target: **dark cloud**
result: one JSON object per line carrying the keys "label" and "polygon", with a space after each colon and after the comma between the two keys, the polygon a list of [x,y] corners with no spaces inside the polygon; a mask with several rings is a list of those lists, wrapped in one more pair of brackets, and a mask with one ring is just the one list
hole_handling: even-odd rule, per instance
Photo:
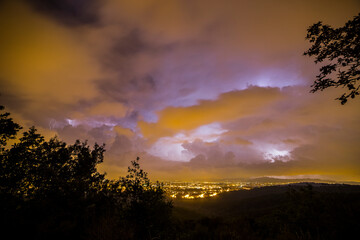
{"label": "dark cloud", "polygon": [[100,144],[108,142],[109,138],[109,134],[112,130],[112,128],[108,126],[104,125],[100,127],[96,127],[92,128],[88,131],[88,135],[92,137],[92,139],[94,139],[96,143]]}
{"label": "dark cloud", "polygon": [[121,56],[126,57],[132,57],[137,54],[146,51],[149,47],[142,36],[139,30],[133,29],[127,34],[118,41],[117,40],[113,48],[113,52],[117,57]]}
{"label": "dark cloud", "polygon": [[98,10],[101,5],[101,1],[97,0],[45,0],[47,1],[39,0],[24,0],[27,2],[37,10],[40,12],[53,18],[57,21],[63,24],[68,26],[91,25],[96,25],[100,23],[100,16]]}
{"label": "dark cloud", "polygon": [[27,99],[14,93],[12,90],[13,86],[11,86],[11,82],[0,79],[0,102],[2,103],[6,103],[7,108],[14,109],[16,109],[20,111],[24,111],[26,109],[28,101]]}
{"label": "dark cloud", "polygon": [[75,142],[77,140],[84,141],[88,141],[88,144],[92,145],[96,143],[100,144],[107,143],[111,138],[112,137],[105,133],[110,132],[110,128],[107,126],[105,126],[90,128],[88,126],[82,125],[74,126],[68,125],[64,125],[66,126],[55,128],[59,137],[66,142],[70,144]]}
{"label": "dark cloud", "polygon": [[114,142],[109,150],[112,154],[120,155],[124,153],[129,152],[133,150],[132,145],[132,144],[129,138],[124,135],[117,135]]}
{"label": "dark cloud", "polygon": [[136,76],[122,77],[97,81],[98,90],[109,100],[119,102],[124,104],[135,111],[128,116],[133,119],[137,119],[137,116],[141,110],[151,108],[155,104],[153,100],[154,96],[156,96],[156,92],[157,84],[153,77],[148,75],[138,77]]}

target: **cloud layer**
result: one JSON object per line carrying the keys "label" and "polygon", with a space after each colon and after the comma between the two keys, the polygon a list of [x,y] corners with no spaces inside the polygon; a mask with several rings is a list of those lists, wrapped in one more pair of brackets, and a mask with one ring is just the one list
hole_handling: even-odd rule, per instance
{"label": "cloud layer", "polygon": [[340,26],[355,15],[360,6],[358,1],[245,1],[227,1],[223,3],[213,0],[181,1],[118,1],[114,0],[68,1],[53,0],[45,2],[34,0],[0,1],[0,100],[22,125],[28,126],[35,125],[48,137],[56,135],[68,142],[78,139],[107,143],[106,159],[103,168],[111,177],[117,177],[134,157],[141,156],[145,168],[156,178],[171,179],[245,177],[271,175],[316,175],[337,179],[360,180],[359,146],[360,140],[360,122],[359,101],[355,100],[342,107],[334,100],[342,89],[335,89],[315,94],[308,93],[319,67],[301,54],[310,46],[304,40],[307,27],[320,20],[334,26]]}

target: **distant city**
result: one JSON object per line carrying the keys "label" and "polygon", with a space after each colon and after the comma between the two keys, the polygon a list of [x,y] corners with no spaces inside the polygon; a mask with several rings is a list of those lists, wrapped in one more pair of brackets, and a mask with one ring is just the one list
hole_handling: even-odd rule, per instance
{"label": "distant city", "polygon": [[258,187],[271,186],[273,185],[288,184],[292,182],[277,183],[273,183],[269,182],[265,183],[259,182],[165,182],[164,187],[165,191],[169,194],[171,198],[184,199],[193,199],[210,197],[214,197],[221,193],[226,192],[241,190],[249,190]]}
{"label": "distant city", "polygon": [[[176,199],[195,199],[208,198],[217,196],[221,193],[226,192],[242,190],[250,190],[254,188],[269,186],[290,184],[302,182],[330,183],[340,183],[326,180],[312,179],[282,179],[262,178],[259,179],[252,180],[246,181],[216,181],[206,182],[196,181],[190,182],[184,181],[164,182],[164,189],[171,198]],[[359,184],[352,182],[347,182],[347,184]]]}

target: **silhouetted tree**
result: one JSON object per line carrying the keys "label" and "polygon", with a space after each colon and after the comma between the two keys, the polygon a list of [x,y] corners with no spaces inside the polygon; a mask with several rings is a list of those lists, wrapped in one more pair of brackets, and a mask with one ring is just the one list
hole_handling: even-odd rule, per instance
{"label": "silhouetted tree", "polygon": [[306,38],[313,45],[303,54],[309,56],[315,56],[315,63],[324,62],[328,63],[320,68],[320,74],[316,76],[316,80],[312,86],[311,92],[321,91],[329,87],[342,87],[347,88],[346,92],[336,99],[341,100],[341,104],[345,104],[348,100],[348,98],[355,98],[356,95],[359,95],[360,87],[360,14],[359,14],[345,24],[345,26],[337,28],[333,28],[320,22],[314,24],[308,28]]}
{"label": "silhouetted tree", "polygon": [[[13,122],[12,118],[8,117],[10,116],[10,113],[6,112],[0,114],[0,151],[3,151],[5,146],[7,145],[8,140],[13,139],[16,137],[17,132],[21,129],[20,125],[14,122]],[[4,110],[4,106],[1,106],[0,104],[0,111]]]}
{"label": "silhouetted tree", "polygon": [[4,148],[10,139],[14,139],[21,127],[11,119],[9,113],[2,113],[0,117],[0,165],[0,226],[5,232],[12,233],[14,238],[24,237],[38,239],[151,239],[156,237],[164,239],[166,227],[169,223],[172,204],[166,198],[160,183],[152,184],[147,177],[147,173],[140,168],[139,158],[132,162],[132,166],[128,168],[128,175],[118,180],[109,180],[105,178],[105,174],[100,174],[97,170],[97,165],[103,162],[104,156],[104,145],[95,144],[91,149],[86,142],[77,141],[72,145],[68,145],[55,137],[48,141],[33,127],[23,133],[21,137],[12,146]]}
{"label": "silhouetted tree", "polygon": [[[105,180],[99,187],[101,194],[110,206],[111,212],[107,213],[105,218],[102,218],[101,223],[96,219],[90,233],[91,238],[95,239],[102,238],[105,231],[109,236],[116,232],[119,238],[111,238],[114,239],[169,239],[171,224],[171,217],[172,203],[166,196],[161,183],[151,183],[147,176],[147,173],[140,168],[139,158],[131,162],[131,166],[128,169],[128,173],[126,177],[122,177],[118,180]],[[109,233],[108,224],[108,219],[113,219],[111,224],[115,224],[113,228]]]}
{"label": "silhouetted tree", "polygon": [[134,239],[152,239],[156,237],[160,239],[164,238],[164,233],[163,228],[169,228],[169,221],[171,213],[172,202],[167,200],[162,185],[158,182],[152,184],[148,178],[146,173],[140,167],[138,157],[137,159],[131,162],[131,166],[128,169],[128,175],[120,180],[123,191],[123,195],[126,200],[125,214],[127,219],[129,220],[130,225],[127,231],[132,230],[134,234]]}
{"label": "silhouetted tree", "polygon": [[53,196],[60,197],[75,196],[83,198],[92,191],[96,183],[104,179],[104,175],[97,172],[96,165],[103,161],[103,157],[104,147],[96,144],[92,150],[86,143],[81,143],[78,141],[73,145],[69,145],[55,138],[45,141],[43,136],[37,133],[36,129],[32,126],[28,131],[24,132],[18,143],[16,143],[2,155],[1,170],[1,188],[3,192],[28,200]]}

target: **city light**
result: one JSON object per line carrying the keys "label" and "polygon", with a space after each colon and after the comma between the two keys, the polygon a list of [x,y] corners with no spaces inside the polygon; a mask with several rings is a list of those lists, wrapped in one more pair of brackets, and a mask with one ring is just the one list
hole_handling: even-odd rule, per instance
{"label": "city light", "polygon": [[250,190],[254,188],[284,184],[288,184],[296,182],[285,182],[281,183],[277,182],[242,182],[204,182],[179,182],[164,182],[164,189],[171,198],[176,199],[199,199],[215,197],[222,193],[243,190]]}

